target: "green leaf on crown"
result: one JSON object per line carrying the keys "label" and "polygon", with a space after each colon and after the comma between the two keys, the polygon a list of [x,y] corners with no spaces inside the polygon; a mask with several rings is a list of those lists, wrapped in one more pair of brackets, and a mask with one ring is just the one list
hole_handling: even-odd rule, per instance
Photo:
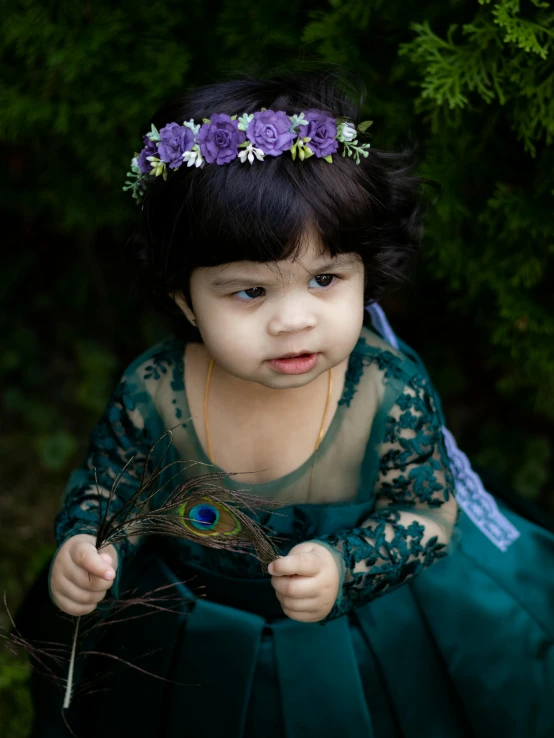
{"label": "green leaf on crown", "polygon": [[366,132],[368,128],[372,125],[374,121],[365,121],[357,125],[357,130],[362,133]]}

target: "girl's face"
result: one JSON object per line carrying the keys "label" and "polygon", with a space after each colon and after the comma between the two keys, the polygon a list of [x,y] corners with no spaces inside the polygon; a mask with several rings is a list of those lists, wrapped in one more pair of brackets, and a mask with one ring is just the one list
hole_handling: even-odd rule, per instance
{"label": "girl's face", "polygon": [[[347,359],[359,338],[364,312],[364,268],[360,257],[353,252],[332,258],[327,254],[322,254],[314,242],[308,240],[296,259],[268,263],[236,262],[214,267],[196,268],[191,275],[190,290],[194,315],[206,349],[219,366],[232,376],[275,389],[290,389],[308,384],[321,374]],[[183,300],[177,300],[186,315],[191,318],[191,313]]]}

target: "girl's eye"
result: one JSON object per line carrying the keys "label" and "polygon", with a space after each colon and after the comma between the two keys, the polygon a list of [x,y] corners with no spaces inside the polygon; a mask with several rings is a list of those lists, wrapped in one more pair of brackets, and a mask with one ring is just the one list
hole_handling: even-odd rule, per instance
{"label": "girl's eye", "polygon": [[312,283],[315,279],[317,286],[322,287],[328,287],[333,283],[336,278],[336,275],[330,274],[323,274],[317,275],[311,280]]}
{"label": "girl's eye", "polygon": [[[261,287],[254,287],[233,293],[234,296],[244,301],[252,301],[263,296],[265,293],[265,289]],[[321,274],[314,277],[310,280],[310,287],[317,287],[324,288],[329,287],[339,278],[333,274]],[[317,284],[313,284],[314,281]]]}
{"label": "girl's eye", "polygon": [[238,297],[246,301],[249,301],[262,296],[264,292],[264,288],[259,287],[256,287],[243,290],[233,293]]}

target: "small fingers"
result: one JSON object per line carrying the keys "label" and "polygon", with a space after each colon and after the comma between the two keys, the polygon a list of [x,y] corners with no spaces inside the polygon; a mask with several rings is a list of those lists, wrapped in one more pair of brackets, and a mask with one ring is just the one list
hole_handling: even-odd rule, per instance
{"label": "small fingers", "polygon": [[294,576],[290,577],[282,576],[274,576],[271,580],[272,585],[278,595],[296,598],[304,598],[315,597],[318,593],[320,589],[315,577],[310,577]]}
{"label": "small fingers", "polygon": [[70,581],[66,579],[56,587],[56,593],[79,606],[86,606],[95,605],[105,597],[105,591],[88,591],[77,586]]}
{"label": "small fingers", "polygon": [[284,614],[291,619],[300,622],[316,622],[322,619],[326,615],[322,611],[319,601],[315,598],[309,598],[302,600],[284,598],[281,603]]}
{"label": "small fingers", "polygon": [[70,599],[58,593],[54,598],[56,604],[60,610],[70,615],[77,616],[82,616],[93,612],[96,608],[96,604],[83,605],[81,604],[75,603]]}
{"label": "small fingers", "polygon": [[101,600],[105,595],[105,591],[93,591],[86,588],[82,588],[77,586],[67,579],[59,584],[58,590],[61,594],[76,603],[85,605],[94,604]]}
{"label": "small fingers", "polygon": [[118,555],[116,550],[113,544],[108,544],[108,545],[98,550],[100,557],[105,561],[113,568],[117,571],[118,565]]}
{"label": "small fingers", "polygon": [[290,618],[295,621],[308,623],[315,622],[322,620],[324,616],[317,612],[294,612],[290,611],[288,612],[284,610],[285,614]]}
{"label": "small fingers", "polygon": [[304,553],[292,554],[278,558],[270,564],[269,573],[275,576],[290,576],[294,575],[309,576],[313,576],[321,571],[321,560],[316,554],[305,552]]}
{"label": "small fingers", "polygon": [[286,614],[293,613],[314,613],[319,610],[319,601],[315,598],[298,599],[294,598],[284,597],[283,599],[279,598],[281,605]]}
{"label": "small fingers", "polygon": [[82,589],[94,592],[106,592],[113,584],[113,580],[107,580],[90,573],[76,565],[67,575],[67,579],[76,586]]}
{"label": "small fingers", "polygon": [[78,565],[91,574],[109,581],[112,581],[115,577],[115,571],[98,553],[93,546],[80,547],[76,552],[74,560]]}

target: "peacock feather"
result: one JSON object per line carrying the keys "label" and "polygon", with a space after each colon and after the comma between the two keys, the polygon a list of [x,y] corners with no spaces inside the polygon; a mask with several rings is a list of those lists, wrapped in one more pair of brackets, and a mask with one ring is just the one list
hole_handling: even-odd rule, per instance
{"label": "peacock feather", "polygon": [[[168,535],[191,540],[206,546],[255,555],[264,570],[278,555],[274,541],[256,521],[256,513],[279,507],[284,503],[255,496],[244,490],[227,490],[221,484],[225,477],[233,475],[222,472],[205,472],[183,482],[178,480],[184,470],[196,466],[200,471],[209,466],[198,462],[173,462],[164,466],[163,462],[171,443],[171,429],[162,435],[151,448],[136,492],[116,510],[114,505],[118,484],[133,464],[132,458],[115,480],[106,499],[98,488],[98,523],[90,532],[96,536],[97,549],[122,540],[128,536],[145,535]],[[73,697],[83,685],[75,685],[75,667],[79,641],[83,634],[83,622],[76,616],[72,644],[44,642],[31,643],[20,634],[12,620],[4,594],[4,605],[13,627],[12,632],[4,632],[0,627],[0,641],[13,653],[27,653],[33,662],[33,669],[65,687],[62,716],[72,734],[64,713],[70,706]],[[113,604],[109,612],[118,612],[121,620],[130,605],[140,604],[150,613],[160,611],[179,612],[182,605],[172,593],[154,591],[150,596],[136,599],[132,596]],[[148,471],[150,459],[156,445],[168,441],[153,471]],[[50,664],[62,665],[67,661],[67,678],[63,679],[56,675]],[[90,615],[86,617],[87,628],[101,627],[102,621],[91,625]],[[162,484],[162,474],[168,470],[170,478]],[[158,502],[165,493],[165,500],[154,509],[153,502]],[[133,668],[148,674],[136,664],[128,664]]]}
{"label": "peacock feather", "polygon": [[[137,490],[118,510],[112,509],[118,486],[125,473],[132,465],[134,457],[129,460],[112,485],[105,507],[99,504],[98,526],[95,532],[97,550],[130,536],[145,535],[167,535],[191,540],[210,547],[245,553],[256,557],[264,570],[279,554],[271,538],[255,520],[256,513],[281,506],[281,502],[255,496],[244,490],[229,491],[220,485],[223,479],[234,474],[223,472],[207,472],[182,482],[177,481],[182,472],[194,465],[199,467],[206,466],[198,462],[177,461],[162,465],[172,440],[171,428],[163,434],[150,449]],[[73,675],[80,618],[77,617],[62,710],[69,708],[73,692]],[[168,442],[154,469],[149,473],[150,460],[155,449],[165,438]],[[174,487],[157,507],[153,508],[154,497],[159,499],[173,483]],[[169,469],[175,473],[161,485],[162,475]],[[98,490],[98,500],[104,499]]]}
{"label": "peacock feather", "polygon": [[[171,430],[168,430],[151,448],[138,489],[120,508],[110,514],[110,508],[122,476],[133,460],[129,461],[112,486],[106,507],[101,511],[96,536],[96,545],[98,550],[111,543],[115,543],[130,535],[169,535],[194,541],[213,548],[223,548],[252,555],[258,559],[263,569],[279,555],[271,538],[255,520],[257,513],[278,507],[284,504],[275,500],[256,496],[245,490],[229,490],[220,485],[224,479],[240,472],[205,472],[183,482],[177,483],[161,503],[154,508],[152,503],[174,483],[184,471],[194,466],[201,469],[209,466],[200,462],[178,461],[162,466],[163,459],[167,452],[166,448],[151,474],[147,474],[148,463],[155,446],[167,437],[171,444]],[[164,483],[160,484],[162,474],[171,468],[176,472]]]}

